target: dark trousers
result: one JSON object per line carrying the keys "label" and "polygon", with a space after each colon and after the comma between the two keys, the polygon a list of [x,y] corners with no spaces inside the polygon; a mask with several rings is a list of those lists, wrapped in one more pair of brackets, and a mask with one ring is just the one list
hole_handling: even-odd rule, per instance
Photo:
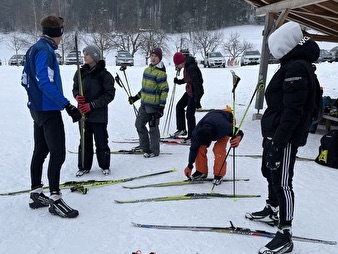
{"label": "dark trousers", "polygon": [[[191,97],[185,92],[181,98],[178,102],[176,106],[176,120],[177,130],[187,130],[188,134],[187,138],[191,138],[192,133],[196,125],[195,112],[196,112],[195,99],[194,97]],[[186,129],[186,123],[185,119],[186,117],[188,129]],[[185,113],[185,109],[186,107],[186,111]]]}
{"label": "dark trousers", "polygon": [[30,111],[32,117],[34,121],[34,149],[30,167],[31,179],[31,188],[34,189],[42,186],[41,180],[42,176],[43,164],[48,154],[50,154],[47,174],[48,176],[50,193],[59,191],[60,173],[61,167],[65,160],[65,135],[64,126],[60,111]]}
{"label": "dark trousers", "polygon": [[265,157],[271,146],[271,141],[266,139],[265,139],[263,143],[263,151],[262,166],[261,168],[263,176],[267,179],[268,185],[268,198],[267,203],[275,207],[279,207],[280,226],[291,226],[293,218],[294,210],[294,194],[292,182],[293,181],[295,160],[296,160],[296,155],[298,151],[298,147],[294,146],[291,144],[287,144],[283,151],[283,154],[281,164],[279,168],[275,170],[271,170],[265,166]]}
{"label": "dark trousers", "polygon": [[[81,170],[90,170],[92,166],[94,153],[93,146],[93,137],[94,137],[96,149],[96,155],[98,163],[100,168],[105,169],[109,169],[110,165],[110,149],[108,145],[108,140],[107,123],[97,123],[85,122],[84,143],[84,161],[82,166],[81,137],[80,139],[80,143],[78,151],[78,168]],[[81,120],[79,125],[80,129],[81,134]]]}

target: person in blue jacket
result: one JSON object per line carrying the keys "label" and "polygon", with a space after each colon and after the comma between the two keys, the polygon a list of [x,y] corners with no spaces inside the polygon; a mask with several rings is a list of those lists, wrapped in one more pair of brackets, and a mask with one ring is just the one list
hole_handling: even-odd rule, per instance
{"label": "person in blue jacket", "polygon": [[[229,107],[225,110],[214,110],[206,114],[197,124],[192,134],[188,165],[185,169],[184,172],[187,177],[192,180],[200,180],[207,177],[208,171],[207,150],[212,141],[216,141],[213,148],[214,158],[215,156],[213,169],[214,173],[214,179],[213,183],[217,185],[221,184],[226,172],[226,155],[227,153],[226,146],[230,138],[230,144],[232,148],[236,148],[241,141],[244,134],[237,127],[233,128],[233,116]],[[194,162],[197,170],[191,175]]]}
{"label": "person in blue jacket", "polygon": [[[79,212],[66,204],[62,198],[59,185],[60,179],[60,171],[65,159],[65,133],[64,126],[61,114],[61,110],[66,109],[67,113],[72,117],[73,122],[79,121],[81,117],[79,110],[74,106],[70,102],[63,94],[62,84],[59,67],[55,52],[61,40],[63,32],[63,19],[54,15],[50,15],[42,19],[41,23],[43,35],[36,43],[29,48],[26,54],[26,61],[23,70],[21,84],[26,89],[28,97],[28,107],[34,123],[34,149],[30,167],[31,181],[31,189],[29,206],[34,209],[49,206],[49,212],[55,215],[62,217],[73,218],[78,216]],[[43,185],[41,181],[42,176],[43,164],[49,153],[48,173],[47,171],[49,184],[50,198],[43,194]]]}

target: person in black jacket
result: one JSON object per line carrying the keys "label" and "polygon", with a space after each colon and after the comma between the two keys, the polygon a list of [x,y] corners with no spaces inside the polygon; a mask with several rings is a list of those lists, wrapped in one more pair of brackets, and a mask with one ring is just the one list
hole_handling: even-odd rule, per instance
{"label": "person in black jacket", "polygon": [[278,231],[273,239],[264,247],[260,248],[259,253],[282,253],[291,252],[293,247],[291,227],[294,214],[294,198],[293,183],[294,168],[298,147],[306,145],[309,128],[315,111],[317,93],[320,93],[320,88],[316,83],[312,63],[319,57],[319,46],[311,39],[303,36],[300,25],[294,22],[288,22],[269,35],[268,44],[270,51],[274,57],[280,60],[280,68],[273,76],[265,92],[267,107],[261,119],[261,129],[263,137],[263,151],[261,171],[268,183],[268,196],[264,210],[246,214],[247,219],[269,222],[278,224]]}
{"label": "person in black jacket", "polygon": [[[190,56],[185,56],[182,52],[178,52],[174,54],[173,59],[174,63],[178,69],[184,68],[183,79],[174,78],[174,83],[178,84],[182,84],[186,83],[186,91],[178,102],[176,106],[176,119],[177,131],[172,135],[175,137],[183,135],[187,135],[185,141],[188,142],[190,141],[192,133],[196,125],[196,121],[195,116],[196,109],[201,108],[201,104],[200,101],[204,93],[203,84],[203,78],[200,70],[195,59]],[[186,128],[185,115],[185,109],[186,107],[186,115],[188,130],[188,132]]]}
{"label": "person in black jacket", "polygon": [[[226,173],[226,146],[230,137],[230,145],[234,148],[238,146],[241,141],[244,134],[241,130],[235,129],[233,127],[233,116],[230,110],[214,110],[206,114],[197,124],[192,134],[188,165],[184,170],[185,175],[191,180],[200,180],[207,177],[208,173],[207,150],[212,141],[216,141],[213,148],[214,158],[214,167],[213,165],[214,178],[213,183],[217,185],[221,184]],[[191,175],[194,162],[196,166],[196,171]]]}
{"label": "person in black jacket", "polygon": [[[104,175],[110,175],[110,149],[108,145],[108,134],[107,130],[108,118],[108,104],[113,100],[115,95],[114,78],[105,68],[105,62],[102,58],[100,50],[96,45],[89,45],[83,49],[85,64],[80,68],[83,91],[83,95],[80,95],[80,85],[78,72],[75,73],[73,80],[73,95],[77,101],[80,112],[85,115],[84,148],[84,161],[82,161],[81,144],[81,139],[78,151],[78,171],[76,176],[81,176],[90,172],[93,160],[93,137],[94,137],[96,149],[96,155],[100,169],[101,168]],[[82,127],[80,123],[80,133]]]}

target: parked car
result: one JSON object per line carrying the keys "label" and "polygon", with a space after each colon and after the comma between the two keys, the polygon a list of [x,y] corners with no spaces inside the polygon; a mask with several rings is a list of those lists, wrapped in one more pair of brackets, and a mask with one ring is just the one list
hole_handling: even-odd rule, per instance
{"label": "parked car", "polygon": [[63,63],[63,60],[61,55],[60,54],[56,52],[56,57],[59,64],[60,65],[64,64]]}
{"label": "parked car", "polygon": [[[65,64],[68,65],[77,64],[77,58],[76,51],[72,51],[69,53],[68,54],[65,59]],[[78,50],[78,54],[79,64],[82,65],[83,63],[83,57],[80,50],[79,52]]]}
{"label": "parked car", "polygon": [[15,55],[14,55],[9,59],[8,64],[9,65],[13,66],[14,65],[21,66],[19,65],[23,66],[25,62],[25,55],[21,54],[17,54]]}
{"label": "parked car", "polygon": [[333,56],[333,61],[338,62],[338,46],[335,46],[335,47],[330,50],[330,51]]}
{"label": "parked car", "polygon": [[203,62],[204,67],[221,67],[225,68],[226,63],[225,58],[220,52],[208,52],[206,55],[205,59],[204,60],[204,64]]}
{"label": "parked car", "polygon": [[327,62],[325,61],[332,62],[333,62],[334,58],[334,56],[328,51],[324,49],[320,49],[320,53],[319,57],[317,61],[318,63],[323,62]]}
{"label": "parked car", "polygon": [[243,52],[241,59],[241,65],[243,66],[248,65],[252,65],[259,64],[260,62],[261,56],[259,51],[257,50],[247,50]]}
{"label": "parked car", "polygon": [[134,66],[134,57],[127,51],[126,51],[120,50],[122,51],[118,51],[116,56],[116,66]]}
{"label": "parked car", "polygon": [[280,63],[279,59],[276,59],[270,52],[268,62],[270,64],[279,64]]}

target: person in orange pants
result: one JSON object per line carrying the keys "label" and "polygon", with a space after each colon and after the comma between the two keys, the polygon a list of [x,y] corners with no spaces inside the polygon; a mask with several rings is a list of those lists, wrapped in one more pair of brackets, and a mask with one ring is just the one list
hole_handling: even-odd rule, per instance
{"label": "person in orange pants", "polygon": [[[230,138],[230,143],[231,147],[236,148],[242,140],[244,133],[236,128],[233,128],[233,116],[230,110],[214,110],[206,114],[199,122],[196,126],[192,134],[188,165],[184,170],[185,175],[192,180],[201,180],[207,177],[208,173],[208,165],[207,150],[210,146],[212,141],[216,141],[213,148],[214,158],[214,164],[213,168],[214,174],[214,178],[213,183],[217,184],[221,184],[226,172],[226,155],[227,153],[226,146]],[[194,162],[197,170],[191,175]],[[234,131],[236,135],[232,135]]]}

